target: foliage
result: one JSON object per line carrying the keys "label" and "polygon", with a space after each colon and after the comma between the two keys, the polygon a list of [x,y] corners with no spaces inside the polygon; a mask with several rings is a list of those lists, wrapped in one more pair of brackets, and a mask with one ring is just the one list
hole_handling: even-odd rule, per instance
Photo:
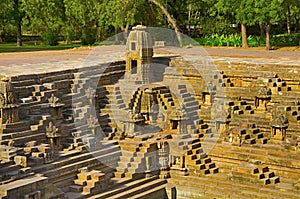
{"label": "foliage", "polygon": [[16,47],[16,45],[12,43],[4,44],[0,44],[0,53],[5,52],[18,52],[35,51],[52,50],[60,50],[69,49],[73,48],[78,47],[81,45],[79,44],[67,44],[69,45],[64,44],[60,44],[56,46],[42,45],[31,45],[27,43],[29,42],[23,42],[25,43],[24,45],[20,47]]}
{"label": "foliage", "polygon": [[42,33],[41,37],[42,35],[42,39],[45,45],[48,45],[53,46],[58,45],[58,35],[57,31],[49,29],[50,30],[48,30],[43,33]]}
{"label": "foliage", "polygon": [[299,46],[300,36],[299,32],[298,34],[293,34],[289,35],[285,34],[281,35],[277,35],[273,36],[271,40],[271,44],[274,46],[282,47],[283,46]]}
{"label": "foliage", "polygon": [[[194,39],[201,45],[206,46],[224,46],[231,47],[229,46],[236,47],[241,47],[242,45],[242,40],[241,35],[237,34],[232,34],[228,35],[222,34],[223,35],[215,34],[214,35],[208,36],[206,36],[202,38],[198,38]],[[253,36],[249,35],[247,39],[250,47],[266,46],[265,45],[265,39],[263,40],[258,36]]]}
{"label": "foliage", "polygon": [[[65,41],[69,42],[80,39],[85,44],[91,44],[104,39],[122,31],[127,32],[121,36],[126,39],[128,30],[133,26],[140,24],[155,27],[168,27],[175,24],[169,24],[165,16],[166,13],[158,6],[154,4],[149,0],[71,0],[0,0],[0,42],[17,41],[12,37],[20,37],[20,32],[27,35],[41,35],[42,34],[50,40],[55,40],[54,36],[59,35],[63,37]],[[268,33],[277,34],[282,34],[287,32],[288,26],[291,31],[300,31],[300,0],[242,0],[238,1],[230,0],[156,0],[166,9],[170,17],[174,19],[181,32],[184,32],[194,36],[210,38],[214,35],[224,35],[221,41],[213,41],[211,45],[227,45],[229,38],[234,37],[240,33],[239,28],[232,28],[229,24],[244,24],[248,27],[252,26],[251,34],[255,33],[260,34],[260,27],[264,27]],[[298,37],[271,37],[272,45],[295,44]],[[251,38],[249,42],[255,44],[262,41],[257,41]],[[52,30],[51,35],[48,30]],[[19,34],[16,34],[18,29]]]}
{"label": "foliage", "polygon": [[95,29],[90,28],[86,28],[84,32],[80,38],[81,44],[84,45],[91,45],[95,43],[96,41],[96,33]]}

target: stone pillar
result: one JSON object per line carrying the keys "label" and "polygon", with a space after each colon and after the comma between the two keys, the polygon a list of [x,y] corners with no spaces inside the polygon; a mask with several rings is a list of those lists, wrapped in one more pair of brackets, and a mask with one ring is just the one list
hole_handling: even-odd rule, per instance
{"label": "stone pillar", "polygon": [[170,177],[169,171],[170,167],[169,162],[169,151],[167,142],[161,141],[159,142],[158,143],[158,149],[159,149],[158,153],[159,157],[160,173],[159,177],[162,179],[165,179]]}

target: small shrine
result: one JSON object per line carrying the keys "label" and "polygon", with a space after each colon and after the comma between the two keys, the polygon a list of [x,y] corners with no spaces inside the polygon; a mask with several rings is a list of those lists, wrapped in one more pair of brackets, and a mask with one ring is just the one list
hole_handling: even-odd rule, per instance
{"label": "small shrine", "polygon": [[216,102],[214,107],[213,105],[214,110],[213,112],[213,116],[215,123],[215,127],[217,131],[223,133],[227,131],[229,127],[229,123],[231,122],[231,112],[230,108],[225,109],[225,105],[219,103],[221,102],[217,101],[217,104]]}
{"label": "small shrine", "polygon": [[153,52],[153,44],[150,34],[146,31],[146,27],[141,25],[139,25],[133,28],[133,30],[129,34],[126,46],[127,53],[126,56],[126,70],[130,75],[135,74],[133,75],[137,75],[137,81],[142,81],[140,82],[144,84],[147,83],[151,83],[153,74],[152,75],[151,67]]}
{"label": "small shrine", "polygon": [[214,100],[214,97],[216,93],[216,85],[212,82],[210,81],[206,84],[208,85],[204,85],[202,91],[202,103],[205,104],[212,104]]}
{"label": "small shrine", "polygon": [[170,127],[170,131],[171,130],[177,129],[177,133],[180,134],[186,134],[187,132],[187,123],[188,119],[186,111],[185,112],[184,107],[182,103],[182,108],[178,108],[178,109],[172,111],[169,116]]}
{"label": "small shrine", "polygon": [[145,89],[142,95],[140,109],[140,113],[144,116],[146,121],[151,124],[157,123],[156,122],[158,111],[158,105],[156,93],[150,89]]}
{"label": "small shrine", "polygon": [[271,139],[280,141],[284,141],[286,138],[286,130],[288,127],[289,123],[287,118],[282,114],[281,114],[277,116],[276,116],[271,123]]}
{"label": "small shrine", "polygon": [[264,81],[258,80],[253,83],[250,88],[250,93],[251,91],[254,95],[254,104],[257,109],[264,110],[265,112],[267,105],[267,101],[268,103],[271,99],[271,89],[266,86],[263,82]]}
{"label": "small shrine", "polygon": [[130,137],[132,138],[137,135],[141,134],[145,125],[145,119],[141,114],[136,111],[135,114],[131,109],[128,114],[129,115],[129,119],[125,121],[123,121],[123,130],[122,130],[125,134],[126,137]]}

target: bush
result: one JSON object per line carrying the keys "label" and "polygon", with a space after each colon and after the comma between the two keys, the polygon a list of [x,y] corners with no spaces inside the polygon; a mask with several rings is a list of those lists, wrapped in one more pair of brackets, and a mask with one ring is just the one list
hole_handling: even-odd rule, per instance
{"label": "bush", "polygon": [[[227,35],[221,34],[223,35],[213,34],[215,35],[207,36],[206,36],[202,38],[198,38],[194,39],[201,45],[206,46],[228,46],[241,47],[242,45],[242,38],[240,34],[231,34]],[[254,36],[250,35],[247,39],[248,41],[248,45],[251,47],[265,46],[267,44],[266,43],[265,39],[262,39],[258,36]]]}
{"label": "bush", "polygon": [[227,35],[221,34],[223,35],[214,34],[210,36],[206,36],[203,38],[198,38],[194,39],[201,45],[206,46],[231,46],[238,47],[242,46],[242,42],[241,37],[239,34],[233,34]]}
{"label": "bush", "polygon": [[300,35],[298,32],[297,34],[293,34],[289,35],[285,34],[280,35],[276,35],[271,38],[271,45],[274,46],[280,46],[278,47],[287,46],[298,46],[300,41]]}
{"label": "bush", "polygon": [[58,35],[57,31],[52,30],[48,30],[41,35],[43,41],[45,45],[55,46],[58,45]]}
{"label": "bush", "polygon": [[91,28],[86,28],[88,29],[85,29],[83,34],[81,35],[80,40],[82,45],[91,45],[95,43],[96,41],[96,30],[95,30]]}

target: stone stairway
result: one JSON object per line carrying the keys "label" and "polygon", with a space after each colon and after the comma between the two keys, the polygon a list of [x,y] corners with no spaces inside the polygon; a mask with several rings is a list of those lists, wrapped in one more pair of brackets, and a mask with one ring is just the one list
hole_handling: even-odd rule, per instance
{"label": "stone stairway", "polygon": [[98,194],[91,197],[89,198],[94,199],[113,199],[118,198],[122,199],[131,198],[152,198],[150,197],[154,192],[161,191],[157,194],[156,194],[154,198],[165,198],[166,196],[164,192],[164,191],[167,181],[165,180],[158,179],[157,175],[152,177],[138,179],[133,181],[131,180],[116,179],[112,178],[111,180],[115,182],[114,187],[107,190],[103,193]]}
{"label": "stone stairway", "polygon": [[151,152],[155,152],[157,146],[155,142],[151,143],[151,141],[147,142],[147,141],[142,142],[133,140],[123,140],[119,142],[119,144],[121,149],[122,157],[121,155],[120,160],[118,163],[118,167],[116,168],[116,172],[114,173],[115,177],[120,178],[132,178],[136,179],[145,176],[145,171],[147,170],[146,165],[146,158]]}
{"label": "stone stairway", "polygon": [[107,175],[111,175],[117,165],[117,160],[118,162],[120,154],[119,147],[116,145],[111,144],[107,144],[102,147],[90,152],[86,151],[71,151],[67,153],[60,155],[58,160],[49,164],[45,164],[33,166],[32,169],[35,173],[39,173],[44,175],[48,177],[49,182],[60,188],[65,191],[68,191],[70,186],[74,183],[74,177],[80,168],[84,167],[88,167],[92,169],[99,170]]}
{"label": "stone stairway", "polygon": [[[178,87],[180,99],[184,106],[184,108],[187,114],[186,114],[189,120],[188,125],[189,132],[187,133],[194,134],[199,134],[199,137],[213,137],[213,135],[212,126],[210,125],[211,121],[211,116],[210,118],[211,113],[209,108],[204,114],[204,112],[205,106],[201,106],[201,110],[199,104],[197,100],[189,93],[186,86],[184,85],[179,85]],[[209,119],[204,122],[205,121],[199,118],[204,118],[209,117]]]}
{"label": "stone stairway", "polygon": [[269,184],[275,184],[280,182],[280,181],[279,177],[275,176],[275,174],[272,170],[271,172],[268,167],[259,165],[259,166],[252,164],[248,164],[242,163],[232,171],[232,179],[236,181],[247,182],[258,184],[266,185]]}
{"label": "stone stairway", "polygon": [[[174,179],[168,179],[168,184],[176,184],[177,197],[175,197],[179,199],[190,198],[244,198],[242,199],[258,198],[262,199],[267,198],[284,198],[289,199],[294,198],[298,198],[299,194],[295,192],[290,192],[286,190],[282,189],[275,189],[273,184],[264,185],[252,184],[243,182],[243,183],[236,181],[232,181],[228,176],[219,174],[215,174],[208,178],[199,176],[189,176],[188,178]],[[186,193],[185,190],[193,190],[193,194],[191,193]]]}
{"label": "stone stairway", "polygon": [[105,174],[100,171],[96,170],[91,170],[93,171],[81,171],[81,172],[77,174],[77,179],[74,180],[74,184],[69,187],[70,192],[67,193],[67,195],[71,195],[73,193],[71,192],[80,193],[83,195],[88,195],[98,193],[110,186],[112,184],[110,180]]}
{"label": "stone stairway", "polygon": [[[177,138],[176,138],[171,141],[172,147],[175,147],[182,150],[183,154],[184,154],[186,167],[188,170],[186,174],[191,175],[201,176],[202,175],[213,174],[218,173],[218,169],[215,164],[216,163],[213,163],[210,157],[208,157],[201,146],[201,142],[199,138],[194,138],[190,136],[192,135],[186,134],[184,135],[178,135]],[[171,178],[183,175],[180,171],[171,168]],[[173,168],[175,168],[179,165],[175,165],[175,167]]]}
{"label": "stone stairway", "polygon": [[126,118],[128,118],[127,107],[123,100],[123,97],[119,86],[109,85],[111,86],[105,86],[105,89],[107,92],[104,99],[101,100],[100,107],[104,107],[100,110],[100,115],[99,115],[101,123],[99,121],[101,128],[109,141],[114,138],[114,139],[118,139],[120,137],[114,137],[118,135],[115,134],[118,129],[119,126],[121,121],[122,121]]}
{"label": "stone stairway", "polygon": [[[299,164],[298,155],[288,154],[286,149],[277,145],[266,144],[256,145],[256,147],[253,145],[244,145],[241,147],[232,146],[231,144],[227,143],[218,143],[210,153],[209,153],[213,160],[217,161],[219,166],[224,168],[223,164],[228,164],[229,162],[233,163],[228,166],[230,169],[240,161],[248,162],[253,160],[267,166],[273,170],[281,177],[283,177],[296,180],[300,177],[299,172]],[[289,168],[282,169],[281,162],[286,162],[286,165],[289,165]]]}
{"label": "stone stairway", "polygon": [[[255,127],[257,126],[253,123],[240,123],[240,126],[237,128],[233,128],[231,131],[232,135],[238,137],[240,144],[240,145],[245,144],[254,144],[258,143],[262,144],[266,144],[268,139],[264,137],[264,134],[260,132],[260,129]],[[234,140],[230,140],[231,143]],[[230,138],[233,139],[235,138]]]}
{"label": "stone stairway", "polygon": [[157,92],[157,96],[158,102],[164,109],[165,110],[172,110],[175,104],[173,97],[170,90],[166,87],[162,86],[157,86],[159,87],[152,88],[154,89],[152,90]]}
{"label": "stone stairway", "polygon": [[226,76],[228,75],[224,74],[224,71],[218,71],[214,73],[217,73],[213,75],[213,77],[217,83],[217,87],[233,87],[234,85],[231,81],[229,77]]}
{"label": "stone stairway", "polygon": [[30,98],[34,101],[45,102],[49,101],[48,100],[51,96],[53,93],[54,95],[59,91],[56,89],[47,89],[49,88],[42,86],[44,85],[33,85],[34,89],[35,89],[29,97]]}

